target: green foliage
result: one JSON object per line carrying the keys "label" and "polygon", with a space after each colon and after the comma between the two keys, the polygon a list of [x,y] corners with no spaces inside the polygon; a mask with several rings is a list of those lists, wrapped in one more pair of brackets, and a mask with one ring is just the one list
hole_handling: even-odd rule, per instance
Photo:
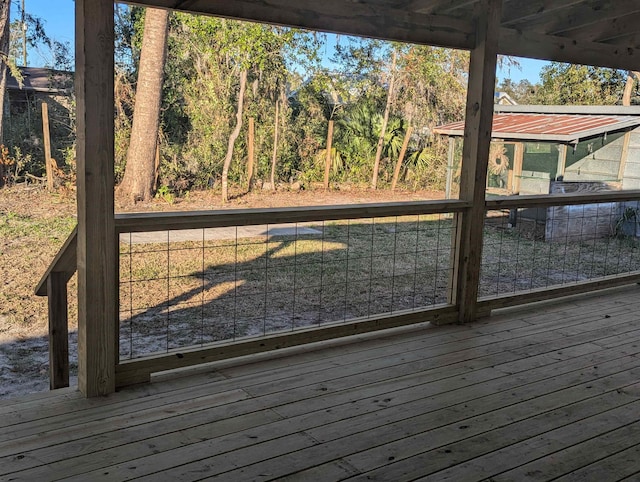
{"label": "green foliage", "polygon": [[173,204],[175,202],[175,198],[169,187],[163,185],[158,188],[156,192],[156,198],[158,198],[162,199],[169,204]]}
{"label": "green foliage", "polygon": [[541,76],[541,84],[535,95],[533,100],[541,104],[572,105],[616,105],[621,100],[626,78],[626,73],[618,70],[580,65],[576,65],[554,62],[542,69]]}
{"label": "green foliage", "polygon": [[506,93],[519,104],[535,104],[538,93],[539,85],[535,85],[525,79],[515,82],[508,78],[506,78],[498,85],[496,90],[502,92]]}

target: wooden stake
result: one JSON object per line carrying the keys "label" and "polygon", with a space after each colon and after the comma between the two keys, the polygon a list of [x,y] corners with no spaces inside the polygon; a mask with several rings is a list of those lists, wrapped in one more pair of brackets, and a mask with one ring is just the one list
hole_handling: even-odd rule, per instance
{"label": "wooden stake", "polygon": [[250,117],[248,120],[248,156],[247,179],[248,177],[247,191],[251,191],[253,183],[254,159],[254,147],[255,131],[254,118]]}
{"label": "wooden stake", "polygon": [[44,145],[45,163],[47,183],[47,188],[50,192],[54,190],[54,182],[52,165],[51,158],[51,151],[50,132],[49,125],[48,106],[46,102],[42,102],[41,106],[42,110],[43,137]]}
{"label": "wooden stake", "polygon": [[400,171],[406,152],[408,145],[412,132],[412,128],[410,125],[407,129],[399,155],[394,171],[391,188],[392,191],[394,191],[396,187]]}
{"label": "wooden stake", "polygon": [[271,173],[270,177],[271,185],[271,190],[275,190],[275,174],[277,158],[278,135],[279,119],[279,100],[276,100],[275,109],[274,135],[272,156]]}
{"label": "wooden stake", "polygon": [[325,173],[324,171],[324,186],[325,190],[329,190],[329,179],[331,164],[331,159],[332,141],[333,135],[334,121],[329,119],[328,124],[328,128],[326,146]]}

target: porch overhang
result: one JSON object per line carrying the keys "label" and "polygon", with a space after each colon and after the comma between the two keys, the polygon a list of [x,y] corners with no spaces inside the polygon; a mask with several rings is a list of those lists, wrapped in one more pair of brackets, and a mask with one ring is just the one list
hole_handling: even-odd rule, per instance
{"label": "porch overhang", "polygon": [[[475,18],[481,0],[331,0],[320,2],[313,0],[245,0],[231,2],[222,0],[135,0],[128,3],[173,9],[188,12],[338,33],[469,50],[474,47],[476,26]],[[640,5],[633,0],[606,1],[562,0],[551,2],[544,0],[502,0],[497,54],[633,70],[640,70],[640,34],[637,27],[640,16]]]}
{"label": "porch overhang", "polygon": [[[478,285],[482,245],[486,176],[490,145],[497,55],[502,54],[634,70],[640,69],[640,4],[634,0],[513,0],[304,0],[136,0],[134,4],[310,29],[471,50],[460,194],[460,200],[472,207],[456,215],[456,233],[450,304],[457,306],[459,322],[473,321],[478,313]],[[117,262],[113,193],[114,187],[113,75],[114,27],[112,0],[76,0],[76,89],[78,101],[78,229],[77,246],[79,325],[79,387],[86,396],[102,395],[115,391],[118,317]]]}

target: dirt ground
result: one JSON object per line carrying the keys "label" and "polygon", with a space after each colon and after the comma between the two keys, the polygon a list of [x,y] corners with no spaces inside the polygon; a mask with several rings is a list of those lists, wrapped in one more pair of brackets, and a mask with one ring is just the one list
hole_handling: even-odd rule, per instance
{"label": "dirt ground", "polygon": [[[39,185],[0,188],[0,398],[48,389],[47,304],[45,298],[35,296],[33,290],[58,250],[75,224],[76,204],[74,192],[49,193]],[[168,199],[157,198],[147,203],[140,203],[134,206],[115,206],[119,212],[179,211],[301,206],[310,205],[332,205],[436,199],[443,198],[443,192],[425,191],[373,191],[366,189],[344,188],[339,190],[267,191],[256,191],[248,194],[236,192],[229,203],[222,204],[219,192],[191,192],[183,198]],[[77,305],[74,294],[77,288],[75,277],[69,283],[70,319],[71,330],[75,329]],[[71,354],[71,365],[75,367],[75,353]],[[75,339],[72,333],[71,346],[73,351]]]}

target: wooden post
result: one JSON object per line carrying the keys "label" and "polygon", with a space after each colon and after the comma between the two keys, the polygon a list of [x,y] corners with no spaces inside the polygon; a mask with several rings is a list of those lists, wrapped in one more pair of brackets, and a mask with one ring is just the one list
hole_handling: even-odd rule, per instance
{"label": "wooden post", "polygon": [[325,170],[324,175],[324,189],[327,190],[329,189],[329,180],[331,164],[331,156],[332,144],[334,121],[329,119],[328,124],[328,128],[326,146]]}
{"label": "wooden post", "polygon": [[464,136],[460,189],[460,200],[472,202],[472,207],[463,213],[456,216],[457,226],[453,262],[453,273],[451,281],[450,302],[457,305],[459,310],[459,322],[470,322],[476,318],[483,238],[487,170],[492,127],[494,91],[496,72],[498,38],[500,29],[501,0],[481,0],[477,6],[476,38],[475,47],[471,50]]}
{"label": "wooden post", "polygon": [[255,121],[253,117],[249,117],[248,122],[248,155],[247,178],[248,178],[247,185],[247,191],[251,191],[253,183],[254,159],[254,149],[255,131],[255,127],[254,123]]}
{"label": "wooden post", "polygon": [[513,181],[512,190],[514,194],[519,194],[520,190],[522,173],[523,162],[524,152],[524,143],[518,141],[515,145],[514,153],[513,176]]}
{"label": "wooden post", "polygon": [[448,139],[448,148],[447,169],[447,173],[445,191],[445,198],[449,200],[452,196],[452,192],[454,172],[455,150],[455,146],[456,138],[451,135]]}
{"label": "wooden post", "polygon": [[271,171],[270,180],[271,186],[271,190],[276,190],[275,181],[275,174],[277,158],[278,137],[279,115],[279,100],[276,100],[275,109],[274,135],[272,156]]}
{"label": "wooden post", "polygon": [[52,166],[51,155],[50,131],[49,124],[48,107],[47,103],[43,101],[41,104],[42,114],[43,136],[44,149],[47,184],[47,188],[50,192],[54,190],[54,182]]}
{"label": "wooden post", "polygon": [[558,153],[558,159],[556,173],[556,180],[560,176],[564,176],[565,172],[567,152],[567,144],[559,144],[558,147],[559,152]]}
{"label": "wooden post", "polygon": [[626,169],[626,165],[628,160],[629,149],[631,136],[631,131],[627,131],[624,135],[623,144],[620,161],[617,178],[619,182],[623,183],[624,179],[624,174]]}
{"label": "wooden post", "polygon": [[114,5],[112,0],[76,0],[76,50],[77,140],[77,192],[78,214],[77,260],[78,274],[78,383],[80,391],[88,398],[115,392],[115,366],[117,362],[117,294],[116,290],[117,256],[115,238],[114,199]]}
{"label": "wooden post", "polygon": [[407,129],[399,155],[394,171],[392,181],[391,190],[394,191],[396,187],[400,171],[406,152],[411,135],[412,131],[412,127],[410,125]]}
{"label": "wooden post", "polygon": [[49,321],[49,355],[50,389],[52,390],[69,386],[69,358],[68,335],[67,279],[65,273],[61,272],[51,272],[47,280],[48,311]]}

